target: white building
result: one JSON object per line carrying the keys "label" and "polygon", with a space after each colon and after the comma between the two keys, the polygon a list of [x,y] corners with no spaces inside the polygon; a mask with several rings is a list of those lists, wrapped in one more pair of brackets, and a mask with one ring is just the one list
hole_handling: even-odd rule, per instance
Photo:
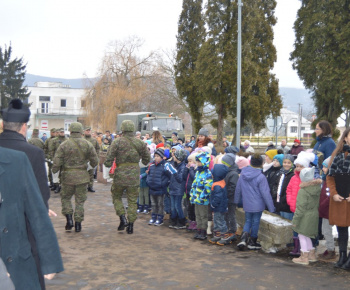
{"label": "white building", "polygon": [[[314,131],[311,128],[311,122],[303,117],[299,121],[299,115],[292,111],[283,108],[280,112],[280,115],[282,119],[282,125],[278,132],[278,136],[282,136],[288,138],[302,138],[309,139]],[[260,136],[275,136],[275,133],[271,132],[266,128],[259,133]]]}
{"label": "white building", "polygon": [[85,101],[83,100],[84,94],[84,89],[72,89],[69,85],[65,85],[60,82],[36,82],[34,87],[28,87],[28,89],[31,93],[28,102],[31,103],[30,109],[31,111],[31,116],[29,122],[32,128],[37,128],[41,130],[49,130],[52,128],[63,128],[68,132],[69,125],[73,122],[81,121],[85,112],[84,108],[85,106]]}

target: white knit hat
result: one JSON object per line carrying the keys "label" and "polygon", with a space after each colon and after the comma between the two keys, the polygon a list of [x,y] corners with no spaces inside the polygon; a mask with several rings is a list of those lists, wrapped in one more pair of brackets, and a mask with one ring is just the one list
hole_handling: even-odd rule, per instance
{"label": "white knit hat", "polygon": [[313,168],[305,168],[300,171],[300,179],[302,182],[306,182],[314,180],[315,167],[311,167]]}
{"label": "white knit hat", "polygon": [[296,160],[294,162],[295,165],[299,164],[306,168],[308,168],[311,162],[313,162],[315,158],[315,154],[311,153],[308,153],[303,151],[299,153]]}

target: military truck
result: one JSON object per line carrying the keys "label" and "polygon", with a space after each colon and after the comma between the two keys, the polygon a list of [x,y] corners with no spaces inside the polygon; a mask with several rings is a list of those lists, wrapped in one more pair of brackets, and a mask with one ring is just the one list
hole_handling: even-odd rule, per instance
{"label": "military truck", "polygon": [[130,120],[134,122],[135,126],[135,132],[140,130],[142,137],[147,133],[151,136],[154,131],[158,130],[167,139],[171,138],[173,132],[178,132],[178,138],[184,139],[184,126],[181,119],[176,116],[175,118],[170,114],[163,113],[157,112],[129,112],[131,113],[118,114],[117,119],[117,131],[120,132],[121,123],[125,120]]}

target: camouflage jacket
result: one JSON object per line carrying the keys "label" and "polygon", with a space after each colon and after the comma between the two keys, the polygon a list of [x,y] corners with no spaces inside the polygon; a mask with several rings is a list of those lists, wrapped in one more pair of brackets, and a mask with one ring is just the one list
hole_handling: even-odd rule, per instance
{"label": "camouflage jacket", "polygon": [[53,139],[51,148],[49,149],[51,150],[50,153],[51,159],[53,159],[58,148],[63,142],[68,140],[68,138],[64,136],[63,137],[61,136],[57,136],[57,137]]}
{"label": "camouflage jacket", "polygon": [[53,162],[52,172],[55,173],[59,171],[62,166],[61,176],[62,183],[67,184],[73,185],[77,185],[81,184],[88,183],[90,178],[87,171],[88,161],[92,167],[96,166],[98,162],[98,158],[96,152],[91,143],[87,141],[82,137],[80,133],[72,133],[69,140],[66,141],[61,144],[60,145],[57,150]]}
{"label": "camouflage jacket", "polygon": [[97,155],[99,155],[100,147],[97,140],[96,139],[91,137],[92,136],[84,136],[86,140],[90,142],[92,144],[96,151]]}
{"label": "camouflage jacket", "polygon": [[36,137],[32,137],[32,138],[28,140],[28,143],[38,147],[39,148],[43,150],[44,150],[44,143],[40,138]]}
{"label": "camouflage jacket", "polygon": [[115,158],[117,167],[114,174],[114,183],[125,186],[139,186],[140,182],[140,170],[139,163],[140,159],[144,165],[148,164],[150,160],[150,154],[145,143],[139,139],[134,137],[133,133],[125,132],[122,137],[120,137],[113,141],[108,150],[107,156],[104,165],[107,167],[111,167]]}

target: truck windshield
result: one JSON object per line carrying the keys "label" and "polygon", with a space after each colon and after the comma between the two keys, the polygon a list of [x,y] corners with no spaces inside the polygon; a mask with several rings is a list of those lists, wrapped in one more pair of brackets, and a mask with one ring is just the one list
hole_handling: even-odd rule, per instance
{"label": "truck windshield", "polygon": [[181,124],[181,120],[171,119],[156,119],[152,120],[152,129],[155,130],[165,131],[176,130],[182,130]]}

